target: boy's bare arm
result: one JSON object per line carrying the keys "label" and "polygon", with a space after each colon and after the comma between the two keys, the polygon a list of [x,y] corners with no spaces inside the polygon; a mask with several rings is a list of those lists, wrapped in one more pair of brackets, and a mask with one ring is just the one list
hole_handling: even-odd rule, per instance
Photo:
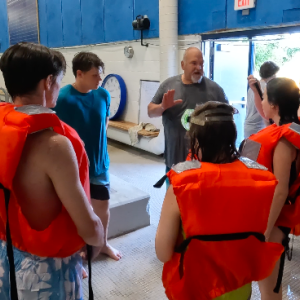
{"label": "boy's bare arm", "polygon": [[96,214],[94,213],[83,188],[80,181],[79,174],[78,165],[75,152],[71,143],[66,137],[54,133],[48,140],[48,149],[46,154],[45,152],[45,170],[53,184],[56,192],[59,198],[71,217],[77,228],[78,233],[88,245],[100,247],[104,245],[104,235],[102,223]]}

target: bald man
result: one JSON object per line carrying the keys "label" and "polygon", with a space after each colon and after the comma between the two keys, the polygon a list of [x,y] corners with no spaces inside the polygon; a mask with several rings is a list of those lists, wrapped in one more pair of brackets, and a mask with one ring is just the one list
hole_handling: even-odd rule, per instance
{"label": "bald man", "polygon": [[202,104],[208,101],[216,101],[228,103],[226,96],[222,88],[216,83],[204,76],[203,66],[204,62],[202,53],[198,48],[192,47],[187,49],[181,63],[183,74],[168,79],[162,83],[148,107],[148,114],[150,118],[163,116],[163,122],[165,134],[165,155],[166,171],[168,172],[173,165],[186,160],[189,145],[186,140],[186,131],[181,123],[181,117],[187,109],[195,109],[196,105]]}

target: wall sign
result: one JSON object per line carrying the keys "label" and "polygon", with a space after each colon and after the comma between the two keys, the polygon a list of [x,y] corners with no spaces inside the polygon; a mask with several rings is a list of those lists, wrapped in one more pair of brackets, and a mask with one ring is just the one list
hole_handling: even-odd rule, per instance
{"label": "wall sign", "polygon": [[252,8],[254,8],[256,4],[256,0],[235,0],[235,8],[233,9],[238,10],[242,10]]}

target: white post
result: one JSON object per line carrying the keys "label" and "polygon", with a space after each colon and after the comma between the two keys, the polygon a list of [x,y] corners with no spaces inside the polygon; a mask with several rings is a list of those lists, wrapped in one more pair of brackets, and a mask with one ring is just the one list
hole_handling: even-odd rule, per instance
{"label": "white post", "polygon": [[173,76],[178,75],[178,0],[159,0],[159,16],[160,50],[160,81],[162,82],[168,78]]}

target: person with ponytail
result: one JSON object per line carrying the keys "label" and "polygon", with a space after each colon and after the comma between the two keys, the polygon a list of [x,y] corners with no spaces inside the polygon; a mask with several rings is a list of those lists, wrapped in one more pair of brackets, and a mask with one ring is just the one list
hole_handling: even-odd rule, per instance
{"label": "person with ponytail", "polygon": [[[300,193],[300,180],[299,176],[300,166],[300,157],[299,153],[300,145],[300,124],[297,113],[299,108],[299,88],[293,80],[286,78],[274,78],[267,84],[261,104],[261,113],[266,120],[270,119],[274,121],[274,124],[251,136],[243,142],[241,149],[241,154],[268,168],[275,176],[278,180],[273,199],[267,227],[264,235],[269,242],[282,243],[288,251],[289,235],[291,232],[298,235],[297,229],[300,225],[300,200],[298,196]],[[259,283],[262,299],[269,300],[282,300],[282,289],[281,285],[284,265],[285,252],[279,261],[278,261],[272,275]],[[249,85],[255,95],[257,101],[259,97],[255,84],[257,80],[251,76],[249,79]]]}
{"label": "person with ponytail", "polygon": [[[272,200],[277,182],[275,176],[264,167],[249,159],[240,156],[235,146],[237,134],[233,116],[238,111],[231,106],[224,103],[210,101],[205,104],[198,106],[189,118],[189,127],[184,121],[182,125],[188,130],[191,151],[187,160],[173,166],[167,175],[171,184],[167,192],[163,205],[155,242],[157,258],[164,263],[162,280],[168,299],[173,300],[249,300],[251,296],[251,282],[261,280],[269,276],[272,272],[283,251],[282,245],[265,241],[264,232],[266,228]],[[165,175],[154,187],[162,187]]]}

